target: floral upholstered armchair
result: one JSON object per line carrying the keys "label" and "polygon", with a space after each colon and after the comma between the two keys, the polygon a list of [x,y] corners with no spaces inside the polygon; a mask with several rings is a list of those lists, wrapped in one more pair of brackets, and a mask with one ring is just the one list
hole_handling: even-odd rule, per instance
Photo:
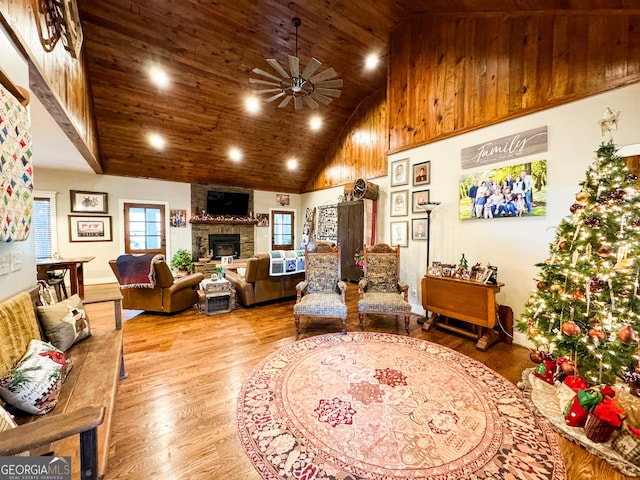
{"label": "floral upholstered armchair", "polygon": [[340,280],[340,247],[326,242],[320,242],[311,250],[305,249],[305,280],[296,285],[297,295],[297,300],[294,306],[294,316],[297,334],[300,334],[300,316],[306,316],[340,318],[342,326],[342,332],[346,334],[346,326],[347,310],[345,297],[346,289],[346,283]]}
{"label": "floral upholstered armchair", "polygon": [[370,247],[364,247],[364,276],[360,281],[358,285],[360,297],[358,305],[360,328],[364,330],[364,323],[368,313],[394,315],[404,318],[405,330],[409,334],[409,326],[411,307],[407,300],[408,296],[408,285],[399,279],[400,265],[400,246],[394,248],[383,242]]}

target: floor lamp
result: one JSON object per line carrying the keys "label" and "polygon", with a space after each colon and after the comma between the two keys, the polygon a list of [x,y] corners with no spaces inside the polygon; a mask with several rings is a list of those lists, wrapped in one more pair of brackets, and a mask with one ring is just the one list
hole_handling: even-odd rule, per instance
{"label": "floor lamp", "polygon": [[[432,211],[442,202],[427,202],[418,204],[425,209],[427,214],[427,246],[426,265],[427,263],[426,276],[429,272],[430,256],[430,218]],[[417,324],[424,324],[427,319],[427,314],[425,311],[425,316],[417,319]]]}

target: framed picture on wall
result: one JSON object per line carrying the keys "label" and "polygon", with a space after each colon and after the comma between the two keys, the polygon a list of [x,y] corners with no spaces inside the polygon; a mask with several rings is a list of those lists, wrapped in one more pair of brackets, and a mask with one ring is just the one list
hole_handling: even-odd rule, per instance
{"label": "framed picture on wall", "polygon": [[425,185],[430,183],[430,167],[431,163],[430,161],[426,161],[413,166],[413,185],[416,186],[421,185]]}
{"label": "framed picture on wall", "polygon": [[390,175],[391,181],[390,183],[392,187],[395,186],[408,185],[408,178],[409,158],[399,160],[393,161],[391,164],[391,170]]}
{"label": "framed picture on wall", "polygon": [[408,215],[408,190],[401,190],[399,191],[391,192],[390,197],[390,203],[391,207],[390,216],[404,216]]}
{"label": "framed picture on wall", "polygon": [[100,192],[82,191],[70,190],[71,213],[101,213],[105,214],[108,213],[108,194]]}
{"label": "framed picture on wall", "polygon": [[69,231],[69,242],[89,242],[112,241],[112,229],[111,216],[80,216],[68,215]]}
{"label": "framed picture on wall", "polygon": [[421,190],[412,192],[412,213],[422,213],[426,212],[425,206],[430,200],[430,190]]}
{"label": "framed picture on wall", "polygon": [[427,218],[413,218],[412,221],[412,240],[428,240],[427,233]]}
{"label": "framed picture on wall", "polygon": [[398,222],[390,222],[391,246],[395,246],[408,247],[408,221],[402,221]]}

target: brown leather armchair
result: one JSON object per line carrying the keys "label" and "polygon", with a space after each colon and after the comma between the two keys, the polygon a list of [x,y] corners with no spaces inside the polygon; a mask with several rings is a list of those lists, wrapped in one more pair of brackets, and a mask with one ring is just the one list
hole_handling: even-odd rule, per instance
{"label": "brown leather armchair", "polygon": [[[163,259],[154,263],[156,283],[154,288],[119,288],[123,296],[122,307],[128,309],[167,313],[174,313],[192,307],[197,301],[197,292],[200,283],[204,278],[203,273],[196,273],[179,278],[174,278],[171,269]],[[122,285],[121,277],[116,266],[116,260],[110,260],[109,264],[118,281]]]}

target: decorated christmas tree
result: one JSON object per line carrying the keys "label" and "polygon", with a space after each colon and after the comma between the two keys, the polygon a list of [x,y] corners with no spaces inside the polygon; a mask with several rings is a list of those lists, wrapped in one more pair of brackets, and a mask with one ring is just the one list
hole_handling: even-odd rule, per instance
{"label": "decorated christmas tree", "polygon": [[593,383],[614,383],[616,377],[622,378],[634,385],[640,377],[636,372],[638,349],[636,335],[640,328],[640,297],[638,293],[638,279],[640,264],[636,259],[640,251],[640,195],[637,176],[629,172],[624,161],[616,155],[617,148],[611,138],[611,131],[617,127],[617,116],[609,108],[601,123],[604,134],[609,133],[609,140],[602,143],[596,152],[596,158],[586,172],[586,178],[569,209],[571,214],[563,219],[557,228],[555,239],[550,245],[550,257],[541,263],[537,287],[530,295],[523,314],[517,325],[537,347],[537,351],[532,353],[532,361],[537,362],[543,359],[555,360],[565,374],[577,374]]}

